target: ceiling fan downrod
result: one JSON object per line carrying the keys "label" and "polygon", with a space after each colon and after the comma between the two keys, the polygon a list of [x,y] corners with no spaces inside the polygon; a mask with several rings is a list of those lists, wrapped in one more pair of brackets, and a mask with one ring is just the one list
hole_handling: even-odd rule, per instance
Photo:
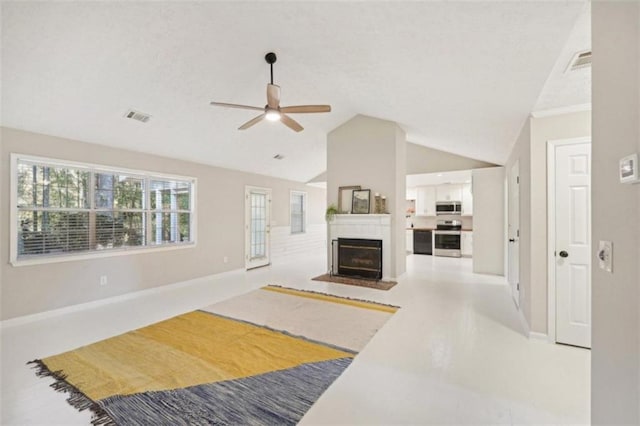
{"label": "ceiling fan downrod", "polygon": [[265,59],[268,64],[270,65],[271,83],[273,86],[273,63],[275,63],[277,59],[276,53],[270,52],[265,55]]}

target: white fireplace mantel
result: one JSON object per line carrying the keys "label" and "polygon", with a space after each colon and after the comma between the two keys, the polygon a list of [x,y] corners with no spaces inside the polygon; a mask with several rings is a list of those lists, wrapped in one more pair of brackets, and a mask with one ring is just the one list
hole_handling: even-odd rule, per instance
{"label": "white fireplace mantel", "polygon": [[[328,228],[329,238],[329,250],[331,250],[331,242],[339,238],[354,238],[382,240],[382,249],[383,259],[382,263],[383,275],[384,280],[391,279],[392,275],[391,264],[391,216],[387,214],[337,214],[329,224]],[[328,256],[331,263],[331,251]]]}

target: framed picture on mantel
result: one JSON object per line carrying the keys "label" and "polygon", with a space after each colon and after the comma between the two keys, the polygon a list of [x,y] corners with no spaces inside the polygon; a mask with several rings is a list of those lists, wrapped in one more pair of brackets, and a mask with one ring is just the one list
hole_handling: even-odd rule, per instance
{"label": "framed picture on mantel", "polygon": [[354,190],[352,197],[352,214],[370,214],[370,189],[364,190]]}
{"label": "framed picture on mantel", "polygon": [[339,213],[351,213],[353,193],[354,190],[360,190],[362,186],[356,185],[352,186],[343,186],[339,187],[338,208]]}

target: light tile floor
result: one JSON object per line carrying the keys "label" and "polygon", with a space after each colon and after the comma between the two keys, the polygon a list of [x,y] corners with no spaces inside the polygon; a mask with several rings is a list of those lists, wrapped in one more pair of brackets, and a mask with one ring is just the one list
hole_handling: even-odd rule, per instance
{"label": "light tile floor", "polygon": [[326,270],[322,256],[318,255],[248,272],[233,272],[211,279],[150,295],[142,299],[125,301],[22,325],[2,329],[1,424],[6,425],[77,425],[89,423],[90,413],[79,413],[64,401],[65,395],[49,389],[49,379],[38,379],[24,362],[55,354],[139,327],[243,293],[266,284],[275,284],[394,304],[402,307],[376,335],[345,372],[322,396],[302,420],[301,424],[589,424],[590,351],[528,339],[523,334],[516,309],[503,278],[471,273],[471,260],[412,255],[407,258],[407,273],[391,291],[381,291],[344,285],[309,281]]}

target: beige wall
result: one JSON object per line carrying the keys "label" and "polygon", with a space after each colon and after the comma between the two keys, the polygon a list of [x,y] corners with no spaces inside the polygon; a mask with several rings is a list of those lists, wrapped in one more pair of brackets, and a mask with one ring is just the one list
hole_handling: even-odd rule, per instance
{"label": "beige wall", "polygon": [[504,275],[504,249],[505,245],[504,224],[504,193],[505,171],[503,167],[488,168],[473,170],[473,222],[474,226],[473,239],[473,271],[477,273]]}
{"label": "beige wall", "polygon": [[[497,165],[453,154],[412,143],[406,142],[405,153],[406,162],[404,167],[406,175],[413,174],[421,174],[448,171],[465,170],[469,170],[478,168],[493,167]],[[327,173],[325,171],[307,182],[327,182]],[[403,132],[398,126],[398,131]]]}
{"label": "beige wall", "polygon": [[599,269],[595,261],[592,270],[593,303],[591,414],[593,424],[640,424],[640,267],[640,184],[632,185],[620,184],[618,180],[618,161],[622,157],[640,150],[640,2],[599,2],[592,3],[592,30],[593,140],[592,149],[593,235],[594,255],[599,240],[613,241],[613,274]]}
{"label": "beige wall", "polygon": [[547,269],[547,244],[548,240],[547,223],[547,142],[551,140],[591,137],[591,111],[580,112],[541,118],[531,118],[531,178],[530,182],[531,224],[531,244],[530,249],[532,290],[530,294],[531,306],[531,330],[536,332],[547,333],[548,276]]}
{"label": "beige wall", "polygon": [[373,202],[373,193],[379,193],[387,197],[387,204],[391,219],[391,256],[392,270],[388,276],[396,277],[405,272],[406,264],[405,241],[405,196],[406,198],[404,164],[406,156],[406,145],[405,134],[394,122],[358,115],[329,133],[327,139],[327,204],[337,204],[339,186],[359,185],[364,189],[370,189]]}
{"label": "beige wall", "polygon": [[395,234],[395,242],[394,253],[396,253],[395,265],[396,277],[400,276],[406,272],[406,234],[405,223],[406,199],[406,151],[407,149],[406,134],[397,124],[395,127],[395,176],[395,204],[392,217],[392,224]]}
{"label": "beige wall", "polygon": [[520,309],[528,323],[531,324],[531,264],[530,260],[531,256],[531,215],[529,214],[531,207],[531,121],[527,119],[515,144],[508,160],[505,166],[505,174],[509,174],[515,162],[519,159],[519,175],[520,179],[519,190],[519,228],[520,232],[519,247],[519,281],[520,285],[519,296],[519,303]]}
{"label": "beige wall", "polygon": [[548,289],[547,268],[547,241],[548,237],[547,218],[547,141],[591,137],[591,111],[580,112],[528,119],[514,147],[506,164],[507,174],[516,160],[520,160],[520,293],[521,308],[531,330],[535,332],[548,333],[547,320],[548,312],[547,307]]}
{"label": "beige wall", "polygon": [[407,143],[406,152],[406,174],[420,174],[446,171],[465,170],[497,166],[494,164],[485,162],[430,148],[420,145],[411,143]]}
{"label": "beige wall", "polygon": [[[3,237],[0,241],[0,274],[2,295],[1,318],[6,319],[123,294],[244,267],[244,185],[268,187],[273,189],[272,218],[275,226],[289,226],[289,194],[292,189],[306,191],[308,195],[308,224],[323,224],[326,205],[326,191],[295,182],[160,157],[6,128],[1,129],[0,171],[0,233]],[[197,194],[197,246],[194,248],[37,265],[14,267],[9,264],[9,194],[10,152],[156,172],[196,177],[198,181]],[[98,284],[100,275],[107,275],[109,284],[103,287]],[[229,257],[229,263],[223,263],[223,256]]]}

